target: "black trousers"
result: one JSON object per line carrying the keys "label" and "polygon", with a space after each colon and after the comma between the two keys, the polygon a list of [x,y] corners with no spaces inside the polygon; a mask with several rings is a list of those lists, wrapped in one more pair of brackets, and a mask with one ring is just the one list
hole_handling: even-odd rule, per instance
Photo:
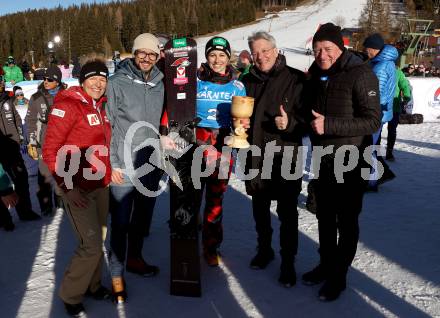
{"label": "black trousers", "polygon": [[51,211],[53,207],[52,197],[53,195],[51,179],[48,176],[41,173],[40,168],[38,171],[38,184],[37,197],[39,201],[41,211],[44,213],[48,211]]}
{"label": "black trousers", "polygon": [[[19,201],[15,207],[18,215],[20,219],[25,218],[28,213],[32,212],[32,207],[30,198],[28,178],[28,174],[24,163],[20,153],[15,157],[14,163],[4,163],[3,166],[6,172],[7,172],[15,186],[15,191],[19,197]],[[11,221],[11,216],[7,208],[0,199],[0,223],[6,223]]]}
{"label": "black trousers", "polygon": [[[297,208],[298,196],[301,190],[301,179],[290,182],[294,183],[293,192],[289,195],[283,195],[276,199],[277,203],[277,212],[280,222],[280,253],[283,259],[288,261],[294,259],[297,253],[298,245],[298,212]],[[261,192],[252,196],[253,216],[255,221],[255,225],[259,249],[270,249],[271,247],[272,236],[273,230],[271,224],[271,217],[270,206],[272,198],[268,194]]]}
{"label": "black trousers", "polygon": [[316,196],[319,239],[320,246],[319,249],[321,265],[332,275],[340,275],[345,277],[347,271],[353,260],[356,253],[359,236],[359,225],[358,220],[362,207],[363,195],[367,182],[361,178],[361,167],[356,168],[355,170],[344,174],[344,183],[337,183],[334,177],[333,165],[321,165],[320,174],[319,178],[316,183]]}
{"label": "black trousers", "polygon": [[394,112],[392,120],[388,122],[388,127],[387,146],[387,152],[391,152],[392,153],[396,141],[397,133],[397,129],[399,122],[400,113],[398,113]]}

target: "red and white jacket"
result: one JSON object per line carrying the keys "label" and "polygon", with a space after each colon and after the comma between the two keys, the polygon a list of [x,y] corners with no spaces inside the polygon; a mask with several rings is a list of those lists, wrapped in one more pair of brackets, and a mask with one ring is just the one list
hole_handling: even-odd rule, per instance
{"label": "red and white jacket", "polygon": [[[93,99],[83,91],[81,87],[76,86],[59,92],[56,96],[49,115],[49,119],[43,149],[43,159],[59,186],[65,191],[71,190],[71,182],[65,182],[71,178],[65,178],[61,169],[65,171],[75,171],[72,177],[73,187],[78,187],[84,190],[89,191],[107,186],[111,179],[111,169],[109,152],[110,148],[111,126],[104,107],[107,100],[104,96],[98,101],[94,103]],[[79,169],[75,169],[78,164],[78,159],[75,165],[74,158],[79,158]],[[63,150],[58,153],[63,146],[67,146]],[[95,176],[90,179],[90,174]],[[101,176],[98,180],[94,180],[99,176]]]}

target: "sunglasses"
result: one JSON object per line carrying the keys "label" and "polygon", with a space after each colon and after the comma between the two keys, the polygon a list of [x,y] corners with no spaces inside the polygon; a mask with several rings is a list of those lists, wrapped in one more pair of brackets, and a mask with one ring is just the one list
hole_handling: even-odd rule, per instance
{"label": "sunglasses", "polygon": [[45,77],[44,76],[43,80],[51,83],[54,82],[55,82],[55,80]]}
{"label": "sunglasses", "polygon": [[19,97],[20,96],[24,96],[24,94],[18,94],[15,96]]}

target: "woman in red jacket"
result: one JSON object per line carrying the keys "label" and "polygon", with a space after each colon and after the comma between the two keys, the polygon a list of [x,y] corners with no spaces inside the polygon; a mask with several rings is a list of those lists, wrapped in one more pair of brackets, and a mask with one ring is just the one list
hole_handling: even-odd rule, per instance
{"label": "woman in red jacket", "polygon": [[57,183],[65,191],[62,199],[68,216],[79,241],[79,244],[62,280],[59,293],[67,311],[71,316],[76,316],[85,311],[82,302],[83,295],[88,295],[98,299],[109,299],[112,293],[101,285],[101,271],[103,259],[103,243],[106,233],[109,194],[108,185],[110,181],[111,173],[108,149],[110,144],[110,124],[106,116],[105,107],[106,97],[104,96],[107,86],[108,70],[103,62],[95,60],[87,63],[82,67],[79,81],[81,87],[72,87],[57,94],[50,112],[48,125],[43,150],[43,159],[48,166]]}

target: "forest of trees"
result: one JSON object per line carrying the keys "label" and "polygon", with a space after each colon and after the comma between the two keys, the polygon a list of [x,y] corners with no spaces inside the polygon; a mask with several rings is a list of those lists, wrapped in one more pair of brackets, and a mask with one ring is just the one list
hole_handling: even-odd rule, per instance
{"label": "forest of trees", "polygon": [[84,4],[67,8],[60,7],[53,9],[30,10],[0,17],[0,61],[5,61],[8,55],[12,55],[18,60],[24,58],[31,62],[30,51],[33,51],[35,63],[47,59],[48,53],[47,44],[58,34],[61,38],[61,42],[55,45],[55,54],[59,60],[96,52],[110,57],[115,50],[122,52],[130,52],[133,39],[139,34],[145,32],[166,34],[171,36],[178,35],[189,35],[196,36],[226,29],[236,25],[247,23],[255,20],[256,11],[266,9],[272,6],[296,6],[302,0],[134,0],[132,1],[115,1],[104,4]]}
{"label": "forest of trees", "polygon": [[[35,64],[40,60],[47,61],[49,50],[46,45],[58,34],[62,42],[55,45],[54,50],[58,60],[65,60],[94,52],[111,58],[113,51],[130,52],[133,39],[139,34],[145,32],[165,34],[170,36],[183,35],[197,36],[220,31],[239,25],[254,21],[258,11],[260,16],[263,11],[273,8],[293,7],[312,0],[131,0],[115,0],[110,3],[74,6],[63,8],[30,10],[0,17],[0,64],[10,55],[14,56],[18,61],[24,58],[30,63],[32,50]],[[368,0],[360,19],[360,26],[363,30],[358,39],[360,43],[365,36],[373,32],[380,32],[390,41],[395,41],[405,27],[406,19],[402,19],[401,25],[391,23],[388,7],[383,0]],[[438,0],[403,0],[410,17],[435,19],[434,26],[439,25]]]}

